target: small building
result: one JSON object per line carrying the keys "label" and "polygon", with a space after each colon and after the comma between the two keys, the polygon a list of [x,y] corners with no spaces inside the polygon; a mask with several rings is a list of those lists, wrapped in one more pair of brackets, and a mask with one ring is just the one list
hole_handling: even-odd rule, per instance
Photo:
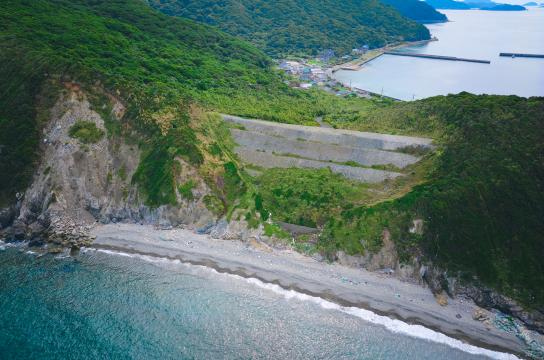
{"label": "small building", "polygon": [[316,81],[317,82],[322,82],[326,81],[328,77],[326,73],[323,69],[319,68],[312,68],[311,70],[311,74],[312,80]]}
{"label": "small building", "polygon": [[367,53],[369,49],[369,46],[367,45],[362,45],[364,46],[352,49],[352,54],[358,56],[363,55]]}
{"label": "small building", "polygon": [[336,56],[334,51],[331,49],[326,49],[319,54],[317,58],[321,61],[326,63],[330,62],[330,60]]}
{"label": "small building", "polygon": [[307,67],[304,67],[302,70],[300,77],[300,80],[306,82],[310,82],[312,79],[312,75],[311,68]]}
{"label": "small building", "polygon": [[295,75],[297,75],[301,73],[304,66],[300,63],[296,61],[283,61],[279,64],[279,68],[290,74]]}

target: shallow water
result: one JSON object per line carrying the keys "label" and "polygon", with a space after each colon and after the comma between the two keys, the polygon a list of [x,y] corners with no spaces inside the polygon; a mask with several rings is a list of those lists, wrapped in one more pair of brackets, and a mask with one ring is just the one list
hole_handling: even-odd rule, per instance
{"label": "shallow water", "polygon": [[55,358],[86,359],[90,358],[185,359],[249,359],[259,358],[282,359],[472,359],[484,358],[445,345],[389,331],[383,326],[372,324],[325,301],[308,301],[310,297],[297,296],[256,281],[218,273],[211,269],[152,258],[139,258],[87,251],[74,258],[48,255],[39,257],[14,248],[0,252],[0,352],[1,358],[51,359]]}
{"label": "shallow water", "polygon": [[418,99],[436,95],[443,95],[465,91],[477,94],[489,94],[529,96],[544,96],[544,59],[498,57],[500,52],[511,52],[544,54],[544,8],[532,8],[528,11],[516,12],[495,12],[471,10],[455,10],[443,11],[451,22],[427,25],[433,35],[440,40],[423,45],[406,48],[403,51],[477,59],[490,60],[491,64],[484,64],[415,58],[384,55],[366,65],[359,71],[338,71],[335,75],[336,79],[352,86],[404,100]]}

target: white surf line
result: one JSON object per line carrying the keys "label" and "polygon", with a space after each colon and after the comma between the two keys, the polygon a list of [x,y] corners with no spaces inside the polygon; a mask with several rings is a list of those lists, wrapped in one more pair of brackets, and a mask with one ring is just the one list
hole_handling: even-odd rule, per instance
{"label": "white surf line", "polygon": [[188,268],[194,268],[218,275],[223,276],[245,282],[260,288],[268,290],[280,295],[287,299],[295,299],[303,301],[308,301],[318,305],[325,309],[339,311],[349,315],[357,317],[365,321],[373,324],[380,325],[392,332],[430,341],[441,344],[475,355],[480,355],[499,360],[520,360],[520,358],[512,354],[495,351],[471,345],[420,325],[409,324],[399,320],[376,314],[371,311],[360,308],[342,306],[319,297],[309,295],[292,290],[287,290],[275,284],[267,283],[255,278],[247,278],[237,275],[228,273],[220,272],[210,267],[202,265],[196,265],[178,260],[132,253],[128,253],[103,249],[87,248],[82,248],[83,251],[88,250],[95,251],[111,255],[127,257],[140,259],[152,263],[162,263],[182,265]]}

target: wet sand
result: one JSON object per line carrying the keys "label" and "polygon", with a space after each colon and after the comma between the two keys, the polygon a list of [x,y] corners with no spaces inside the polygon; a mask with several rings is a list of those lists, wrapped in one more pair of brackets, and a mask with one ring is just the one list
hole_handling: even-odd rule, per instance
{"label": "wet sand", "polygon": [[277,284],[282,288],[325,299],[343,306],[355,307],[370,310],[377,314],[409,323],[421,325],[472,345],[496,351],[514,354],[521,356],[525,347],[523,342],[515,336],[495,328],[487,328],[483,323],[472,319],[472,314],[478,308],[471,301],[462,299],[449,299],[448,306],[439,306],[429,289],[416,284],[401,281],[391,276],[319,261],[292,251],[271,249],[264,245],[231,240],[214,239],[207,235],[200,235],[184,229],[158,230],[151,226],[128,224],[99,225],[92,231],[96,238],[92,246],[98,249],[102,249],[175,259],[192,264],[209,266],[220,272],[235,274],[247,278],[255,278],[267,283]]}

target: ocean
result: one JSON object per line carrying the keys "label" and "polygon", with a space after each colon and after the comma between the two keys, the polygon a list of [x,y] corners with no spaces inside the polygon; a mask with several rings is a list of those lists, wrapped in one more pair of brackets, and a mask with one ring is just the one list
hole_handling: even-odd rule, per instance
{"label": "ocean", "polygon": [[345,84],[403,100],[419,99],[437,95],[453,94],[465,91],[478,94],[516,95],[525,97],[536,96],[544,96],[544,59],[499,57],[499,52],[529,53],[544,54],[544,8],[531,8],[527,11],[513,12],[466,10],[442,10],[448,17],[451,22],[427,25],[432,35],[440,40],[405,48],[401,51],[477,59],[490,60],[492,64],[485,64],[404,57],[384,55],[366,64],[358,71],[337,71],[334,77]]}
{"label": "ocean", "polygon": [[212,269],[159,258],[91,250],[85,250],[75,257],[48,254],[42,256],[22,246],[0,245],[0,358],[5,359],[461,359],[509,358],[498,353],[464,344],[427,329],[382,317],[361,309],[345,308],[318,298],[282,289],[277,286],[218,272]]}

